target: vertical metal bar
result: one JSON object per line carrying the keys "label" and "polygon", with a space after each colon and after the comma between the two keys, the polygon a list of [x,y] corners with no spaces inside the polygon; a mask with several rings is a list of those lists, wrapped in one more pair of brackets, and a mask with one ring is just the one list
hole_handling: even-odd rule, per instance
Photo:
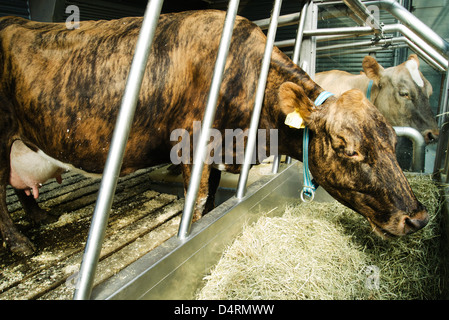
{"label": "vertical metal bar", "polygon": [[[443,160],[447,153],[449,129],[449,122],[448,124],[449,116],[449,68],[448,68],[445,75],[438,113],[438,123],[440,130],[440,135],[437,147],[434,166],[433,172],[433,176],[436,177],[440,172],[440,170],[443,164]],[[443,166],[446,167],[446,165]],[[447,174],[447,172],[444,173]]]}
{"label": "vertical metal bar", "polygon": [[[316,60],[316,45],[317,39],[313,36],[303,40],[301,47],[300,57],[299,64],[302,69],[309,74],[309,76],[313,79],[315,78]],[[312,2],[308,7],[306,12],[304,26],[305,29],[304,34],[306,34],[306,30],[317,31],[318,11],[318,6]]]}
{"label": "vertical metal bar", "polygon": [[150,0],[147,6],[142,25],[137,42],[135,52],[128,77],[119,113],[114,131],[108,156],[104,170],[97,201],[93,216],[89,233],[74,295],[74,299],[89,299],[91,293],[102,244],[115,190],[123,159],[124,152],[135,111],[142,82],[151,46],[162,6],[163,0]]}
{"label": "vertical metal bar", "polygon": [[264,96],[267,78],[271,60],[271,55],[273,47],[278,23],[278,19],[282,2],[282,0],[275,0],[270,25],[267,36],[267,40],[265,48],[263,60],[256,93],[256,98],[249,129],[247,146],[246,147],[244,161],[239,178],[236,197],[240,199],[244,196],[250,168],[256,143],[256,138]]}
{"label": "vertical metal bar", "polygon": [[[295,64],[299,65],[300,55],[302,42],[306,18],[308,7],[310,2],[308,2],[303,5],[303,7],[301,11],[298,27],[293,53],[292,60]],[[292,159],[288,156],[287,155],[286,162],[287,164],[291,163]]]}
{"label": "vertical metal bar", "polygon": [[307,11],[308,10],[309,2],[308,2],[304,4],[304,5],[301,12],[300,19],[298,25],[297,37],[296,38],[295,43],[292,60],[294,63],[298,65],[300,56],[301,47],[303,36],[305,24]]}
{"label": "vertical metal bar", "polygon": [[276,155],[278,156],[274,156],[274,158],[272,166],[272,174],[277,174],[279,171],[280,161],[281,155]]}
{"label": "vertical metal bar", "polygon": [[194,156],[194,161],[187,192],[182,216],[178,233],[178,238],[182,240],[186,238],[190,232],[194,208],[196,201],[204,165],[204,160],[206,155],[207,145],[210,138],[210,130],[214,120],[219,93],[227,57],[231,41],[235,19],[237,14],[239,0],[230,0],[229,3],[219,47],[209,94],[203,120],[201,133]]}

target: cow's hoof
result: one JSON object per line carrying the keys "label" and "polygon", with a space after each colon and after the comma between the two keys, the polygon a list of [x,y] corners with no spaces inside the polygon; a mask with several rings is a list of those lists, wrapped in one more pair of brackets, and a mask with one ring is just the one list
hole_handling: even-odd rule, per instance
{"label": "cow's hoof", "polygon": [[29,256],[33,254],[36,250],[35,246],[33,244],[29,239],[24,236],[19,236],[21,237],[17,237],[13,242],[9,239],[6,240],[6,246],[10,248],[8,249],[13,253],[20,256]]}

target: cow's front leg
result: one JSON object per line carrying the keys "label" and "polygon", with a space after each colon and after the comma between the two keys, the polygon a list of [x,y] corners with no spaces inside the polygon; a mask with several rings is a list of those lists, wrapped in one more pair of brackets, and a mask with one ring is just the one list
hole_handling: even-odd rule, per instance
{"label": "cow's front leg", "polygon": [[208,194],[204,213],[206,213],[214,209],[215,207],[215,198],[218,187],[220,182],[221,176],[221,171],[213,167],[211,167],[209,175],[208,184]]}
{"label": "cow's front leg", "polygon": [[18,230],[14,224],[10,216],[7,208],[6,199],[6,185],[3,181],[7,178],[4,178],[0,184],[0,231],[2,235],[4,243],[12,252],[17,254],[26,256],[34,253],[35,248],[31,241]]}
{"label": "cow's front leg", "polygon": [[[9,159],[10,149],[7,148],[7,144],[0,145],[0,231],[3,238],[3,243],[9,248],[11,252],[21,255],[31,255],[35,250],[35,248],[31,241],[19,231],[12,220],[8,211],[6,200],[6,188],[9,182],[10,170]],[[11,122],[0,122],[0,127],[10,123]],[[6,140],[4,136],[0,136],[2,138]],[[6,117],[1,120],[7,120]]]}
{"label": "cow's front leg", "polygon": [[[214,168],[209,165],[204,165],[204,167],[199,187],[196,203],[194,208],[193,217],[193,221],[197,221],[205,214],[213,209],[215,205],[215,194],[218,187],[221,175],[220,171]],[[183,164],[182,169],[184,184],[184,194],[186,195],[190,180],[192,166]]]}
{"label": "cow's front leg", "polygon": [[24,190],[14,189],[15,192],[26,214],[26,216],[30,218],[31,222],[36,223],[40,223],[47,218],[47,211],[43,209],[40,208],[33,196],[28,196],[25,192]]}

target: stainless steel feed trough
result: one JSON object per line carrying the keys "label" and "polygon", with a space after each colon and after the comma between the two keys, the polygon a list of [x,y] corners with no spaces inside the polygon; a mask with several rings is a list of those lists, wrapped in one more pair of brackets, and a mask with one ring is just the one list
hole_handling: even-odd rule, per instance
{"label": "stainless steel feed trough", "polygon": [[[254,221],[263,214],[282,214],[285,210],[285,206],[298,199],[302,183],[302,164],[296,161],[292,164],[284,166],[279,174],[266,176],[251,185],[242,200],[233,197],[228,200],[206,215],[193,225],[189,237],[183,240],[173,237],[107,281],[94,288],[92,295],[92,299],[192,299],[204,276],[209,271],[211,266],[219,259],[224,249],[241,231],[244,226]],[[316,197],[316,201],[324,201],[332,199],[323,189],[319,188]]]}

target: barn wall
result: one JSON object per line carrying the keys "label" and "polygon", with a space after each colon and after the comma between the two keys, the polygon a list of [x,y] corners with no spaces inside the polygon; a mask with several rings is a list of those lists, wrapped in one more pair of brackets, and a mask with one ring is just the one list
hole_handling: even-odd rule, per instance
{"label": "barn wall", "polygon": [[3,16],[8,16],[12,15],[15,16],[19,16],[30,19],[29,5],[27,0],[1,0],[0,3],[0,17]]}

